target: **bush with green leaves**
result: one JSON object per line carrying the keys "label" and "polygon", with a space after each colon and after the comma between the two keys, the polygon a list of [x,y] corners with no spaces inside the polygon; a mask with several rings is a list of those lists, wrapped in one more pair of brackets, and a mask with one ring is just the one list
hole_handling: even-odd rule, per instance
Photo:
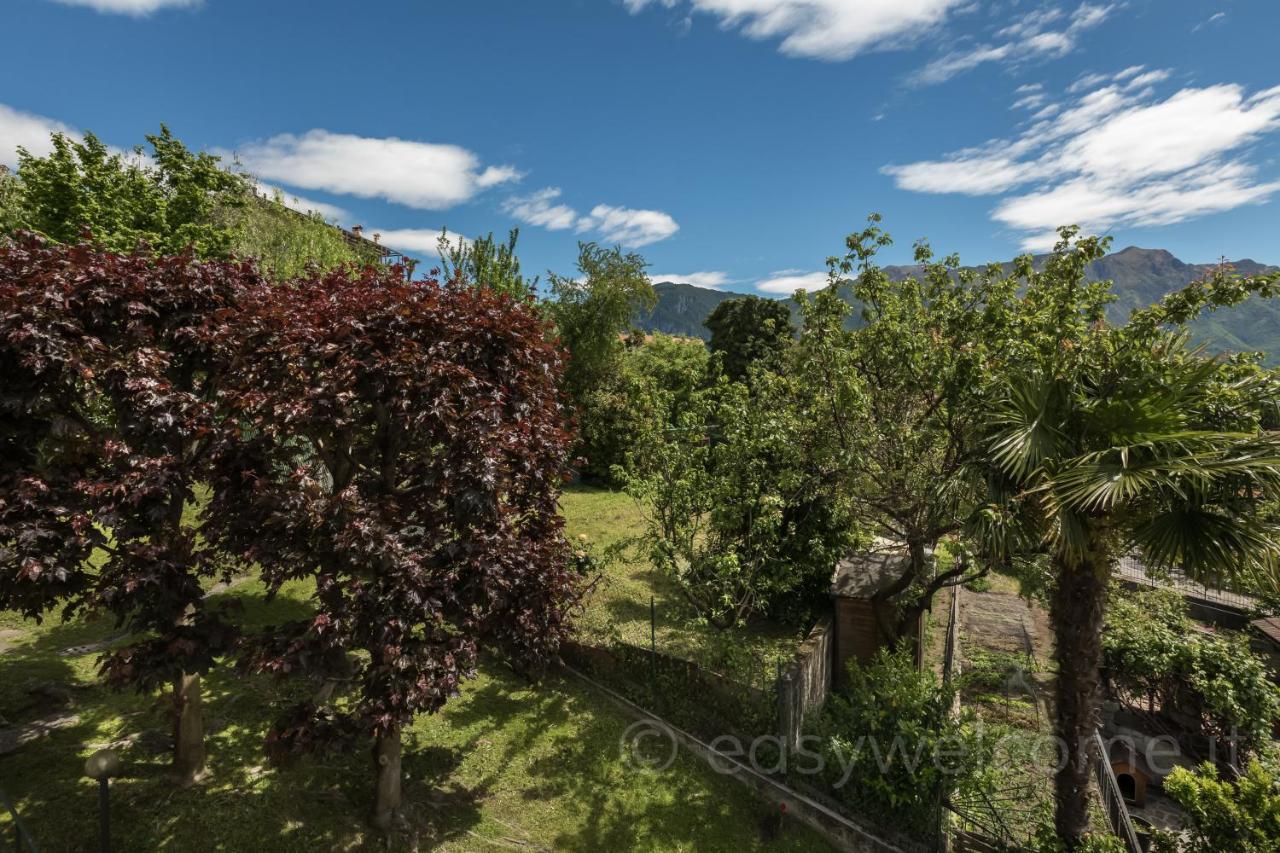
{"label": "bush with green leaves", "polygon": [[622,484],[639,445],[676,427],[679,415],[687,409],[694,394],[706,383],[709,357],[703,342],[657,334],[648,339],[636,334],[628,339],[613,373],[587,393],[580,425],[583,441],[599,460],[613,460],[607,480],[614,484]]}
{"label": "bush with green leaves", "polygon": [[248,180],[225,169],[215,155],[191,152],[162,125],[160,134],[146,136],[151,151],[116,152],[90,132],[78,141],[61,133],[52,134],[52,152],[41,158],[19,147],[18,185],[21,228],[37,232],[59,243],[77,243],[86,228],[99,246],[109,251],[130,252],[143,242],[159,254],[177,254],[190,247],[201,258],[221,258],[232,253],[234,231],[217,215],[220,208],[242,204],[249,196]]}
{"label": "bush with green leaves", "polygon": [[472,285],[481,285],[519,299],[531,297],[535,293],[538,279],[526,280],[521,272],[520,263],[515,251],[519,235],[519,229],[511,229],[506,243],[497,242],[492,233],[469,242],[443,232],[437,242],[444,280],[449,281],[456,279]]}
{"label": "bush with green leaves", "polygon": [[972,783],[987,762],[989,750],[965,717],[953,717],[951,710],[955,687],[942,685],[933,674],[918,671],[909,652],[881,650],[869,664],[850,663],[844,688],[830,696],[819,715],[806,725],[807,734],[817,739],[816,751],[822,758],[822,780],[833,796],[853,813],[927,837],[937,825],[939,804],[951,793]]}
{"label": "bush with green leaves", "polygon": [[1252,652],[1247,635],[1223,630],[1211,634],[1198,631],[1190,618],[1184,600],[1174,591],[1153,590],[1117,595],[1110,608],[1103,640],[1103,660],[1112,686],[1135,699],[1154,702],[1162,708],[1199,718],[1203,733],[1224,743],[1238,734],[1242,750],[1255,753],[1269,743],[1273,726],[1280,721],[1280,692],[1264,660]]}
{"label": "bush with green leaves", "polygon": [[1256,761],[1249,763],[1242,776],[1233,781],[1223,779],[1213,765],[1206,763],[1195,772],[1177,767],[1164,782],[1165,792],[1179,804],[1186,818],[1184,835],[1179,846],[1166,848],[1184,853],[1220,853],[1227,850],[1236,853],[1280,853],[1280,776]]}
{"label": "bush with green leaves", "polygon": [[795,387],[787,377],[757,373],[751,386],[720,379],[691,395],[688,405],[671,427],[655,427],[637,442],[626,477],[626,488],[648,511],[645,539],[654,565],[673,579],[696,612],[712,626],[725,630],[756,614],[771,613],[800,620],[810,606],[823,600],[835,562],[853,546],[856,531],[846,505],[813,456],[813,422],[793,399]]}
{"label": "bush with green leaves", "polygon": [[251,178],[228,169],[216,155],[192,152],[163,125],[159,134],[146,136],[149,150],[138,147],[127,153],[115,151],[90,132],[77,140],[60,133],[51,134],[51,153],[40,157],[20,148],[17,174],[0,173],[0,235],[28,229],[60,243],[77,243],[87,229],[96,244],[109,251],[130,252],[143,242],[158,254],[178,254],[190,248],[198,258],[219,259],[234,256],[255,258],[266,275],[279,280],[298,277],[315,267],[324,272],[347,264],[360,266],[379,263],[382,253],[371,244],[352,239],[317,214],[292,210],[278,191],[269,197],[257,195]]}
{"label": "bush with green leaves", "polygon": [[22,189],[20,181],[5,165],[0,164],[0,236],[12,233],[21,227],[25,220],[25,216],[22,206]]}

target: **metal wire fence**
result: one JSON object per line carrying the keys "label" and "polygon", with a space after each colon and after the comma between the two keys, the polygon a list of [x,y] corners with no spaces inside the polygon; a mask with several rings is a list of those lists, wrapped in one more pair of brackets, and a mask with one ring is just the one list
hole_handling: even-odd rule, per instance
{"label": "metal wire fence", "polygon": [[747,739],[776,734],[779,729],[779,689],[784,676],[782,658],[745,648],[731,638],[706,638],[717,647],[703,649],[699,660],[692,659],[684,645],[665,641],[658,629],[657,605],[650,601],[648,644],[641,646],[631,637],[599,635],[569,645],[564,652],[569,663],[639,706],[708,741],[725,734]]}
{"label": "metal wire fence", "polygon": [[1254,597],[1240,591],[1217,588],[1191,580],[1183,571],[1175,569],[1158,571],[1150,570],[1136,556],[1128,555],[1118,561],[1115,571],[1116,576],[1122,580],[1136,585],[1177,590],[1186,597],[1200,600],[1215,605],[1232,608],[1247,612],[1255,609],[1258,603]]}

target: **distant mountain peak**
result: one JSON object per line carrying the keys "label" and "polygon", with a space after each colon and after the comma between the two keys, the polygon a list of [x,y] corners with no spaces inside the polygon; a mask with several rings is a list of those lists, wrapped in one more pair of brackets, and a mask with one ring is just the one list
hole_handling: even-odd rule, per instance
{"label": "distant mountain peak", "polygon": [[[1103,257],[1090,266],[1090,277],[1095,280],[1113,280],[1116,299],[1108,311],[1113,321],[1124,321],[1133,309],[1154,303],[1168,293],[1210,273],[1218,264],[1188,264],[1167,250],[1129,246]],[[1197,340],[1218,351],[1263,350],[1271,363],[1280,363],[1280,299],[1272,300],[1251,300],[1249,304],[1207,315],[1192,326]],[[703,322],[719,303],[744,294],[707,288],[687,283],[664,281],[653,284],[659,300],[650,317],[635,317],[635,324],[644,331],[710,339]],[[1255,275],[1276,269],[1248,259],[1226,262],[1242,275]],[[897,280],[920,272],[920,266],[885,266],[885,273]]]}

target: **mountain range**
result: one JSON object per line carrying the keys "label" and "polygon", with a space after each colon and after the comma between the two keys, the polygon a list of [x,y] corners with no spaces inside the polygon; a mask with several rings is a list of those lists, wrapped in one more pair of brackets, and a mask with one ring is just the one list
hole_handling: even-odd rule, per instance
{"label": "mountain range", "polygon": [[[1166,250],[1129,247],[1101,258],[1089,267],[1089,280],[1113,280],[1116,300],[1108,309],[1112,322],[1123,322],[1132,310],[1158,301],[1162,296],[1210,273],[1218,265],[1185,263]],[[1268,300],[1253,298],[1241,305],[1203,317],[1191,326],[1194,340],[1217,352],[1262,351],[1268,364],[1280,364],[1280,299]],[[719,303],[744,294],[710,289],[679,282],[664,281],[653,284],[658,297],[656,308],[647,316],[635,318],[637,326],[645,331],[706,339],[711,335],[702,322]],[[1278,269],[1247,259],[1230,262],[1238,274],[1251,276]],[[920,266],[887,266],[884,271],[895,281],[921,273]],[[1036,257],[1037,265],[1042,264],[1048,256]],[[786,301],[796,311],[793,301],[787,297]]]}

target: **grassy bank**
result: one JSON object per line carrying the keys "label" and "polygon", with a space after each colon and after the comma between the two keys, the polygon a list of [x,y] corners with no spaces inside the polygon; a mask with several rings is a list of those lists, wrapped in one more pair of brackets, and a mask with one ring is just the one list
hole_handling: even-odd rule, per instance
{"label": "grassy bank", "polygon": [[[362,818],[371,798],[371,767],[365,751],[306,759],[284,768],[267,765],[260,747],[269,721],[303,686],[217,670],[205,681],[210,771],[206,780],[188,791],[173,787],[167,772],[167,721],[161,697],[106,691],[97,681],[94,644],[115,636],[111,624],[50,619],[40,626],[0,613],[0,715],[11,725],[58,717],[65,726],[0,758],[0,783],[44,851],[96,850],[95,786],[81,775],[85,757],[109,745],[121,751],[126,774],[113,783],[113,832],[118,850],[230,851],[257,850],[305,851],[381,849],[381,839],[367,832]],[[537,686],[528,685],[497,662],[485,661],[477,678],[438,715],[421,719],[405,734],[406,825],[392,849],[415,850],[826,850],[819,838],[790,825],[773,841],[762,828],[774,811],[757,802],[743,787],[683,754],[663,772],[634,770],[621,760],[620,740],[631,721],[597,693],[568,677],[552,676]],[[591,603],[587,618],[610,617],[631,631],[639,621],[647,632],[648,589],[656,582],[639,561],[617,564]],[[627,497],[579,488],[564,499],[573,533],[586,532],[601,545],[634,531],[638,516]],[[295,583],[269,604],[259,583],[246,580],[221,594],[242,604],[248,624],[267,624],[308,610],[307,587]],[[693,643],[672,605],[664,632]],[[8,817],[0,815],[0,837],[9,838]],[[654,594],[669,602],[673,592],[658,585]],[[644,613],[626,609],[635,598],[644,602]]]}

